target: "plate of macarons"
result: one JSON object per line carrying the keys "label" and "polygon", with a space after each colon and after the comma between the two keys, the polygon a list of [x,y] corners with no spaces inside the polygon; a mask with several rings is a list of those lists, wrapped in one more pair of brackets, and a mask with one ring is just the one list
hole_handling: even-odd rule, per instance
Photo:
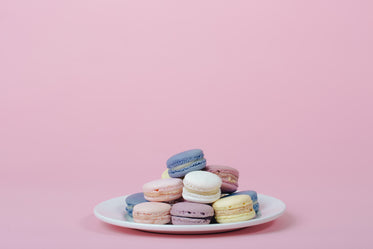
{"label": "plate of macarons", "polygon": [[97,218],[107,223],[118,226],[151,232],[175,234],[202,234],[224,232],[262,224],[276,219],[284,213],[286,206],[281,200],[264,194],[259,194],[253,190],[238,190],[239,171],[233,167],[218,165],[207,165],[203,151],[199,149],[193,149],[173,155],[166,161],[167,169],[162,173],[160,178],[143,184],[142,191],[111,199],[100,203],[94,209],[94,213]]}

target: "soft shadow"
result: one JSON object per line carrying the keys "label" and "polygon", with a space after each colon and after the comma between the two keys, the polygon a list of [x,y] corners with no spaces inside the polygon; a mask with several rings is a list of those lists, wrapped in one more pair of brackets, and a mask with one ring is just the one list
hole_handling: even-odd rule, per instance
{"label": "soft shadow", "polygon": [[164,234],[138,230],[116,226],[109,224],[103,222],[99,220],[93,215],[89,215],[81,219],[79,223],[84,229],[100,234],[113,235],[125,234],[135,236],[160,237],[186,238],[185,236],[196,238],[217,237],[247,236],[259,234],[272,233],[280,232],[296,225],[296,221],[295,217],[290,214],[286,213],[276,220],[266,223],[259,225],[254,226],[231,231],[209,234]]}
{"label": "soft shadow", "polygon": [[92,214],[84,217],[79,221],[79,225],[84,229],[98,234],[113,235],[124,234],[135,235],[139,234],[139,235],[143,234],[147,234],[143,232],[138,230],[122,227],[117,226],[106,223],[99,220]]}
{"label": "soft shadow", "polygon": [[252,234],[273,233],[282,231],[287,229],[296,225],[296,218],[292,215],[288,213],[285,212],[282,216],[275,220],[270,222],[255,226],[245,228],[240,231],[236,231],[239,233],[241,232],[245,234],[245,235]]}

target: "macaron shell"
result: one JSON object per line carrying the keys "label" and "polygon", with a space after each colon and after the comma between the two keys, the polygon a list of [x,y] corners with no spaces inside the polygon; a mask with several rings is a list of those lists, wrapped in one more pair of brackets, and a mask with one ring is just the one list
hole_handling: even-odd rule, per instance
{"label": "macaron shell", "polygon": [[181,196],[181,192],[177,192],[179,193],[172,194],[170,193],[166,194],[162,194],[158,196],[146,196],[146,199],[151,202],[167,202],[172,203],[172,201],[179,199]]}
{"label": "macaron shell", "polygon": [[215,202],[217,200],[220,198],[221,194],[220,187],[215,194],[209,194],[202,192],[199,194],[191,192],[186,188],[183,188],[182,197],[183,195],[184,200],[199,203],[206,203],[206,204]]}
{"label": "macaron shell", "polygon": [[253,190],[243,190],[245,191],[241,191],[233,193],[232,193],[226,196],[244,195],[249,195],[252,201],[254,202],[258,200],[257,192]]}
{"label": "macaron shell", "polygon": [[260,212],[259,211],[259,204],[257,201],[253,203],[253,208],[256,213]]}
{"label": "macaron shell", "polygon": [[224,183],[224,179],[221,186],[221,191],[224,193],[232,193],[236,191],[238,187],[237,185],[225,182]]}
{"label": "macaron shell", "polygon": [[213,207],[215,211],[218,210],[229,210],[242,207],[248,205],[252,205],[252,201],[250,196],[248,195],[233,195],[235,196],[230,196],[224,197],[215,202],[214,201]]}
{"label": "macaron shell", "polygon": [[192,190],[202,192],[209,192],[221,187],[222,181],[220,177],[212,173],[205,171],[194,171],[185,175],[183,182],[184,186]]}
{"label": "macaron shell", "polygon": [[182,217],[172,216],[171,219],[173,225],[199,225],[210,224],[212,217],[200,219],[196,218],[192,218]]}

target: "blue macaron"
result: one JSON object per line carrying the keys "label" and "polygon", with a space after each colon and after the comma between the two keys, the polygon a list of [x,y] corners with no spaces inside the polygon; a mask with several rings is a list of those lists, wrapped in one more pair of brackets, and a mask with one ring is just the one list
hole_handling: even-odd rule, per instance
{"label": "blue macaron", "polygon": [[125,208],[128,214],[128,215],[132,217],[132,213],[133,209],[134,206],[140,203],[147,202],[149,202],[144,198],[144,194],[141,192],[139,193],[137,193],[127,196],[125,200],[126,202],[126,208]]}
{"label": "blue macaron", "polygon": [[239,195],[248,195],[250,196],[253,203],[253,208],[257,214],[259,210],[259,204],[258,199],[257,192],[252,190],[248,190],[246,191],[241,191],[233,193],[223,197],[222,198],[230,196]]}
{"label": "blue macaron", "polygon": [[170,177],[184,177],[187,173],[205,168],[206,164],[206,160],[204,157],[203,151],[200,149],[193,149],[191,150],[185,151],[177,154],[169,158],[166,163],[168,170],[169,168],[168,173]]}

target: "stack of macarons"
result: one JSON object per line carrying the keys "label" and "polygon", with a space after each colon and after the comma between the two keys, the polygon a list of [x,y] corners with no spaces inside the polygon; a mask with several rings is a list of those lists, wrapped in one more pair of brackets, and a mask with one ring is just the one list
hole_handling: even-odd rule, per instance
{"label": "stack of macarons", "polygon": [[169,158],[166,163],[167,169],[162,173],[161,178],[145,183],[142,188],[143,192],[130,195],[126,197],[126,213],[133,218],[133,222],[153,224],[196,225],[209,224],[215,216],[215,221],[219,223],[227,223],[245,221],[255,218],[259,211],[259,205],[256,191],[250,190],[236,192],[238,188],[239,171],[233,167],[218,165],[206,165],[206,160],[203,151],[199,149],[194,149],[179,153]]}

